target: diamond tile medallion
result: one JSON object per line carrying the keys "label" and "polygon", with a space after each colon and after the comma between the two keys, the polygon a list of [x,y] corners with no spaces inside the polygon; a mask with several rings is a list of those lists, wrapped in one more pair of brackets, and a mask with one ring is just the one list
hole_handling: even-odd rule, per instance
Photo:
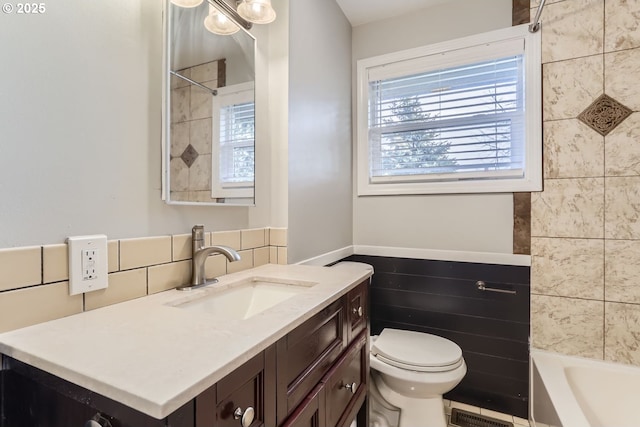
{"label": "diamond tile medallion", "polygon": [[598,98],[578,116],[578,119],[600,134],[605,136],[625,120],[628,116],[632,114],[632,110],[628,108],[604,93]]}
{"label": "diamond tile medallion", "polygon": [[181,158],[187,166],[188,167],[190,168],[198,157],[199,157],[199,154],[194,148],[191,144],[189,144],[182,154]]}

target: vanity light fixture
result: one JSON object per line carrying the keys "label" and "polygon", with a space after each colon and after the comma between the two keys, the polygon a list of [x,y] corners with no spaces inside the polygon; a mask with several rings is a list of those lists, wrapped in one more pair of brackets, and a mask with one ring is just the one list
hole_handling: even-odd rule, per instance
{"label": "vanity light fixture", "polygon": [[248,21],[257,24],[267,24],[272,22],[276,19],[276,14],[271,4],[271,0],[242,0],[237,7],[238,14]]}
{"label": "vanity light fixture", "polygon": [[214,6],[210,4],[209,7],[209,12],[208,16],[204,19],[204,25],[207,30],[215,34],[224,35],[230,35],[236,33],[240,28],[228,17]]}
{"label": "vanity light fixture", "polygon": [[[242,27],[248,30],[252,28],[252,23],[259,24],[267,24],[273,22],[277,16],[271,4],[271,0],[235,0],[237,10],[225,0],[206,0],[209,4],[209,13],[204,21],[204,25],[207,30],[215,34],[226,35],[234,34]],[[204,0],[170,0],[172,4],[182,7],[191,8],[199,6]]]}
{"label": "vanity light fixture", "polygon": [[204,1],[202,0],[170,0],[171,2],[172,3],[180,7],[189,8],[193,8],[198,6]]}

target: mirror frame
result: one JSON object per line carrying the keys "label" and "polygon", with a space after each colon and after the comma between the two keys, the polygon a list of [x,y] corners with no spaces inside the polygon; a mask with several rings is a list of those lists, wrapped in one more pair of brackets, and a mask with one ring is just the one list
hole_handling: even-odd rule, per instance
{"label": "mirror frame", "polygon": [[[170,65],[171,57],[171,50],[170,12],[171,4],[170,0],[164,0],[162,13],[163,23],[163,44],[162,67],[162,81],[161,144],[162,167],[161,182],[161,200],[170,205],[195,206],[219,206],[242,207],[251,207],[255,206],[257,184],[256,179],[257,159],[254,154],[254,178],[252,203],[228,203],[212,202],[180,201],[171,199],[170,172],[171,155],[170,151],[171,137],[171,124],[170,120],[171,104],[171,69]],[[257,61],[257,38],[242,25],[238,24],[239,29],[253,40],[253,54],[254,68]],[[256,104],[254,111],[254,152],[256,154],[255,145],[258,125],[257,114],[258,109]],[[257,104],[257,98],[255,94],[255,67],[254,69],[254,103]],[[213,4],[208,0],[203,0],[208,4]]]}

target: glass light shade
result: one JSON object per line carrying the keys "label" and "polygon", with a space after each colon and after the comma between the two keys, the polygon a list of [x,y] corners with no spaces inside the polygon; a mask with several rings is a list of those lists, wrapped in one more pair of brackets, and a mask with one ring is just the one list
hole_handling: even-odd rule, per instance
{"label": "glass light shade", "polygon": [[209,15],[205,18],[204,23],[205,28],[209,31],[215,34],[224,35],[228,35],[236,33],[240,29],[234,22],[221,12],[217,8],[210,4],[209,7]]}
{"label": "glass light shade", "polygon": [[248,21],[257,24],[267,24],[272,22],[276,19],[276,14],[271,4],[271,0],[243,0],[237,8],[238,14]]}
{"label": "glass light shade", "polygon": [[174,4],[177,6],[187,8],[191,8],[199,6],[203,1],[204,0],[170,0],[172,4]]}

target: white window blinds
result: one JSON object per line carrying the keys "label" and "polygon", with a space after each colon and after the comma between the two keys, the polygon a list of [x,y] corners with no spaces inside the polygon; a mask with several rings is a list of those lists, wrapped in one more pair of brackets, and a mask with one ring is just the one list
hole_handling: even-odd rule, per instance
{"label": "white window blinds", "polygon": [[252,186],[254,179],[254,130],[255,104],[251,102],[228,105],[221,108],[220,115],[220,180],[223,186],[229,184],[250,182]]}

